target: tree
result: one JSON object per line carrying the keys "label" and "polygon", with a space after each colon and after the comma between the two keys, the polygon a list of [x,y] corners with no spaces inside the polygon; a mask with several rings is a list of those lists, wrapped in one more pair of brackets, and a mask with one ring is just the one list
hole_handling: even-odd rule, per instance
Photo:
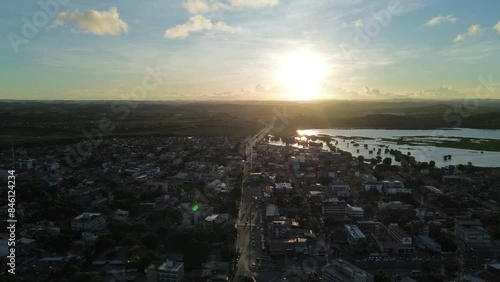
{"label": "tree", "polygon": [[429,163],[430,168],[434,168],[436,163],[434,162],[436,161],[431,160]]}
{"label": "tree", "polygon": [[109,238],[100,238],[96,240],[95,245],[96,252],[100,252],[109,249],[114,248],[115,244],[115,241]]}
{"label": "tree", "polygon": [[152,249],[157,248],[160,242],[158,236],[152,233],[149,233],[149,234],[144,237],[143,236],[142,243],[147,247],[145,248]]}
{"label": "tree", "polygon": [[185,255],[184,260],[186,264],[186,269],[195,269],[201,266],[204,261],[210,250],[210,246],[207,242],[203,242],[196,239],[189,240],[189,242],[184,253]]}
{"label": "tree", "polygon": [[391,282],[391,280],[389,276],[382,270],[380,268],[374,278],[374,281],[377,282]]}
{"label": "tree", "polygon": [[119,243],[120,246],[134,246],[138,244],[139,243],[135,240],[130,238],[126,238],[122,240]]}
{"label": "tree", "polygon": [[358,161],[360,162],[364,162],[364,156],[360,155],[358,157]]}
{"label": "tree", "polygon": [[384,158],[383,163],[385,166],[391,166],[392,164],[392,159],[388,157],[386,158]]}
{"label": "tree", "polygon": [[169,229],[165,226],[161,226],[156,229],[155,233],[158,237],[158,238],[162,240],[166,238],[167,234],[169,233]]}
{"label": "tree", "polygon": [[220,253],[221,259],[224,261],[231,262],[234,258],[236,255],[235,248],[233,244],[225,244]]}
{"label": "tree", "polygon": [[369,204],[364,206],[363,205],[363,209],[366,214],[371,214],[375,212],[375,207]]}

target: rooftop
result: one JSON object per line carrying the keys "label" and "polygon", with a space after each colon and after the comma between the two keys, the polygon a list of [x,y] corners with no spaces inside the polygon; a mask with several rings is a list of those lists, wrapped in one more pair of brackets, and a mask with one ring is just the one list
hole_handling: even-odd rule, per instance
{"label": "rooftop", "polygon": [[183,265],[183,263],[181,263],[171,260],[167,259],[166,261],[159,266],[157,270],[162,271],[178,271]]}
{"label": "rooftop", "polygon": [[344,229],[349,233],[351,237],[359,239],[367,238],[366,237],[358,227],[359,226],[353,225],[344,225]]}

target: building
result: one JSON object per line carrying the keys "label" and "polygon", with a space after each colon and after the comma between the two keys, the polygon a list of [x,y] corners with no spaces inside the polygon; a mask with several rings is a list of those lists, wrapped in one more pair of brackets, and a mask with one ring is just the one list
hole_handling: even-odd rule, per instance
{"label": "building", "polygon": [[99,213],[90,213],[86,212],[76,217],[72,220],[71,225],[72,230],[79,231],[101,231],[105,229],[106,227],[106,223],[104,217]]}
{"label": "building", "polygon": [[391,238],[400,243],[403,245],[411,245],[412,243],[412,237],[407,234],[401,228],[397,223],[390,223],[388,227],[388,233]]}
{"label": "building", "polygon": [[119,221],[126,221],[128,219],[129,213],[128,211],[123,211],[125,210],[117,209],[114,214],[114,218]]}
{"label": "building", "polygon": [[215,222],[217,219],[219,215],[220,214],[214,214],[210,215],[205,218],[204,225],[206,227],[213,227]]}
{"label": "building", "polygon": [[363,208],[359,207],[352,206],[348,204],[347,205],[347,215],[352,218],[355,219],[362,219],[364,215],[364,211]]}
{"label": "building", "polygon": [[327,265],[322,268],[323,276],[323,281],[328,282],[344,282],[348,281],[361,282],[373,282],[375,277],[371,274],[353,265],[348,262],[341,259],[336,259],[331,263]]}
{"label": "building", "polygon": [[322,213],[324,216],[339,217],[344,217],[347,213],[347,206],[345,202],[344,201],[340,201],[336,198],[334,198],[324,203],[322,207]]}
{"label": "building", "polygon": [[383,190],[386,195],[399,194],[410,194],[411,192],[411,190],[406,188],[405,187],[400,181],[383,181]]}
{"label": "building", "polygon": [[160,282],[180,282],[184,281],[184,264],[181,262],[177,262],[171,259],[168,259],[156,269],[157,277],[157,281]]}
{"label": "building", "polygon": [[351,196],[350,187],[349,185],[330,185],[330,187],[329,187],[332,191],[334,196],[343,198],[347,198]]}
{"label": "building", "polygon": [[360,230],[365,234],[374,234],[372,235],[378,236],[384,232],[386,231],[386,227],[384,226],[382,222],[375,221],[371,220],[367,220],[365,221],[357,221],[357,225]]}
{"label": "building", "polygon": [[269,225],[272,235],[273,233],[274,238],[283,238],[288,237],[290,229],[290,225],[285,222],[287,221],[274,221]]}
{"label": "building", "polygon": [[364,191],[376,190],[380,193],[383,193],[383,189],[384,185],[382,182],[374,181],[367,181],[363,183],[363,187]]}
{"label": "building", "polygon": [[419,235],[419,239],[422,244],[430,251],[435,252],[441,252],[441,245],[434,241],[433,239],[426,235]]}
{"label": "building", "polygon": [[366,237],[358,227],[359,226],[353,225],[344,225],[344,231],[345,231],[348,243],[352,246],[360,245],[366,243],[367,239]]}
{"label": "building", "polygon": [[432,238],[439,238],[441,235],[441,222],[440,222],[436,220],[432,220],[434,221],[429,221],[429,236]]}
{"label": "building", "polygon": [[14,165],[15,169],[25,169],[30,170],[36,168],[37,164],[36,160],[32,159],[28,159],[26,160],[19,160],[15,161]]}
{"label": "building", "polygon": [[266,218],[271,219],[276,218],[274,217],[279,217],[280,213],[279,212],[278,206],[273,204],[270,204],[266,206]]}
{"label": "building", "polygon": [[473,273],[464,274],[463,281],[468,282],[483,282],[496,281],[500,281],[500,263],[490,263],[485,265],[485,269],[476,271]]}
{"label": "building", "polygon": [[487,230],[482,226],[480,220],[464,217],[455,217],[455,234],[458,244],[459,244],[468,248],[478,249],[490,247],[491,237]]}
{"label": "building", "polygon": [[281,193],[279,192],[286,193],[291,193],[293,189],[292,184],[288,182],[285,182],[281,183],[276,183],[276,192]]}

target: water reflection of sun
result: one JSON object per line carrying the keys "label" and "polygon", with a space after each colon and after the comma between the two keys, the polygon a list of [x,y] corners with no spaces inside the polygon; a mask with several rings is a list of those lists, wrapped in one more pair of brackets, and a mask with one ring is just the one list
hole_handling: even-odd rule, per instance
{"label": "water reflection of sun", "polygon": [[301,136],[309,136],[314,135],[314,134],[313,130],[298,130],[297,133]]}

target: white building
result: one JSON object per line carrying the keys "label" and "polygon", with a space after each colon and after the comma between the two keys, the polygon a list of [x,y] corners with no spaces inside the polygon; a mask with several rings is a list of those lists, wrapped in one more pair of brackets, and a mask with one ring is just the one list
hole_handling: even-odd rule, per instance
{"label": "white building", "polygon": [[383,190],[382,192],[383,186],[384,186],[382,182],[374,181],[367,181],[363,183],[363,187],[364,191],[376,190],[380,193],[383,193]]}
{"label": "white building", "polygon": [[357,245],[361,244],[366,243],[367,238],[366,237],[358,227],[359,226],[353,225],[344,225],[344,231],[346,234],[347,240],[350,245]]}
{"label": "white building", "polygon": [[411,192],[411,190],[406,188],[405,187],[400,181],[383,181],[383,190],[386,195],[399,194],[410,194]]}
{"label": "white building", "polygon": [[128,211],[123,211],[125,210],[118,209],[114,214],[114,218],[119,221],[126,221],[128,219],[129,213]]}
{"label": "white building", "polygon": [[487,230],[482,226],[480,220],[464,217],[455,217],[455,235],[458,243],[464,245],[469,248],[486,248],[490,246],[491,241],[491,237]]}
{"label": "white building", "polygon": [[353,265],[348,262],[341,259],[335,259],[332,263],[327,265],[322,268],[323,274],[323,281],[328,282],[346,282],[350,281],[357,282],[373,282],[375,277],[371,274]]}
{"label": "white building", "polygon": [[71,225],[72,230],[80,231],[101,231],[105,229],[106,227],[106,223],[104,217],[99,213],[88,213],[86,212],[76,217],[72,220]]}
{"label": "white building", "polygon": [[401,228],[397,223],[390,223],[388,227],[388,231],[389,235],[390,236],[396,241],[402,244],[403,245],[411,245],[412,243],[412,237],[407,234]]}
{"label": "white building", "polygon": [[347,215],[352,218],[355,219],[359,219],[363,218],[364,214],[364,211],[362,207],[358,207],[352,206],[348,204],[347,205]]}
{"label": "white building", "polygon": [[157,273],[157,281],[160,282],[180,282],[184,281],[184,264],[181,262],[177,262],[173,260],[169,259],[167,259],[163,264],[158,267],[156,271]]}

